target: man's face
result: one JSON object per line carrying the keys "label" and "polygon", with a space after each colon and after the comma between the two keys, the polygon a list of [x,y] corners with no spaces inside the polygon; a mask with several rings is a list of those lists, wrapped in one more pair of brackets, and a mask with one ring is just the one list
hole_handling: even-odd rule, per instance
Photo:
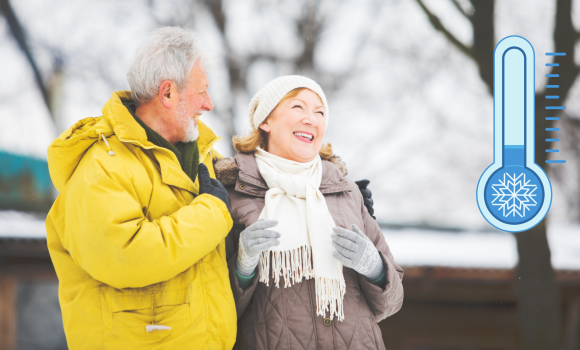
{"label": "man's face", "polygon": [[189,74],[189,86],[179,94],[175,118],[176,127],[179,128],[180,142],[191,142],[196,140],[199,135],[197,128],[198,124],[197,119],[204,111],[211,111],[213,108],[213,103],[207,90],[209,85],[209,82],[203,65],[196,61],[192,69]]}

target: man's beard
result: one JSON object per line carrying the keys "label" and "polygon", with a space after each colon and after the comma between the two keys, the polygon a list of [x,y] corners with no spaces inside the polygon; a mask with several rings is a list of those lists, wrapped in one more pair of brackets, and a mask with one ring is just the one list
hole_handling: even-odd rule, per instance
{"label": "man's beard", "polygon": [[199,136],[199,132],[197,126],[193,123],[195,123],[194,118],[190,118],[186,109],[185,101],[183,100],[179,102],[177,110],[178,117],[183,130],[185,133],[183,142],[187,143],[188,142],[192,142],[197,140]]}

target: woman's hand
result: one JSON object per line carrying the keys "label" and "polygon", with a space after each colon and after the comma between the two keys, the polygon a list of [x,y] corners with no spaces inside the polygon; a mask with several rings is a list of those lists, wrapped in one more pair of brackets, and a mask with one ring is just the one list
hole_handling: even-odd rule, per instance
{"label": "woman's hand", "polygon": [[278,239],[281,235],[277,231],[265,230],[277,225],[279,221],[273,220],[264,220],[262,219],[251,225],[241,232],[239,242],[239,247],[236,270],[240,275],[247,276],[251,276],[258,264],[260,253],[280,243]]}
{"label": "woman's hand", "polygon": [[336,250],[333,255],[336,259],[340,261],[343,265],[353,269],[370,280],[375,280],[383,274],[384,268],[382,260],[375,246],[369,239],[354,223],[351,227],[352,231],[339,227],[334,227],[334,233],[330,236],[333,240],[333,245]]}

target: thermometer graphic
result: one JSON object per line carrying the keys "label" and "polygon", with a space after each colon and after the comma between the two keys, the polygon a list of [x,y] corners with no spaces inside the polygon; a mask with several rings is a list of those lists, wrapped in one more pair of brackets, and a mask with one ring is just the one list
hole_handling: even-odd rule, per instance
{"label": "thermometer graphic", "polygon": [[533,47],[525,38],[517,36],[510,36],[501,40],[495,48],[494,59],[494,163],[487,168],[480,178],[477,188],[477,202],[481,213],[490,224],[499,229],[510,232],[518,232],[527,230],[537,225],[547,214],[551,204],[552,196],[551,184],[545,172],[535,162],[534,148],[535,136],[534,126],[535,114],[535,60]]}

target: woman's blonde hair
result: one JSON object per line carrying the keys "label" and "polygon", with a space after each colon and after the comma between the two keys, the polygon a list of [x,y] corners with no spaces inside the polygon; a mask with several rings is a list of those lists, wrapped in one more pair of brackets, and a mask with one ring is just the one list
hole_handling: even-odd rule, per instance
{"label": "woman's blonde hair", "polygon": [[[234,149],[239,152],[246,153],[250,153],[255,151],[257,147],[267,150],[268,138],[268,133],[259,128],[253,130],[246,136],[233,136],[232,140]],[[333,154],[331,143],[326,143],[321,146],[319,153],[322,159],[330,159]],[[308,88],[297,88],[286,94],[280,101],[274,109],[287,100],[295,97],[302,91]],[[272,113],[271,112],[264,122],[266,122]]]}

